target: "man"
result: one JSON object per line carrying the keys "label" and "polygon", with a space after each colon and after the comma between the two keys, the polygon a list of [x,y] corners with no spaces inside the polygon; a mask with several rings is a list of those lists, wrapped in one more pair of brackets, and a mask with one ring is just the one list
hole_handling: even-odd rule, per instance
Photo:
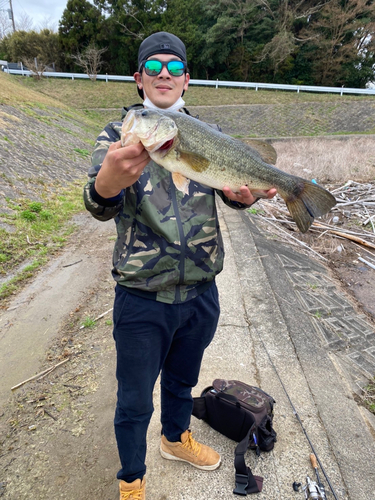
{"label": "man", "polygon": [[[118,236],[113,254],[113,276],[117,283],[113,315],[117,358],[118,397],[115,418],[115,431],[122,469],[116,475],[120,481],[120,500],[145,499],[145,479],[146,433],[153,410],[152,395],[156,379],[161,373],[161,415],[162,433],[160,451],[165,459],[185,461],[202,470],[215,470],[220,464],[220,456],[212,449],[195,441],[189,429],[193,404],[191,390],[197,383],[203,353],[213,338],[219,317],[219,304],[215,277],[222,269],[224,253],[216,211],[215,190],[191,181],[188,195],[176,190],[169,172],[151,161],[142,144],[120,147],[121,122],[119,122],[109,124],[98,138],[92,157],[92,165],[84,194],[86,208],[100,221],[115,218]],[[183,104],[182,95],[187,90],[190,76],[187,71],[186,49],[182,41],[172,34],[162,32],[151,35],[141,43],[138,56],[138,70],[134,76],[144,107],[182,111]],[[239,193],[233,193],[228,187],[218,193],[226,203],[234,208],[245,208],[256,201],[246,186],[242,186]],[[277,192],[271,189],[265,196],[272,197]]]}

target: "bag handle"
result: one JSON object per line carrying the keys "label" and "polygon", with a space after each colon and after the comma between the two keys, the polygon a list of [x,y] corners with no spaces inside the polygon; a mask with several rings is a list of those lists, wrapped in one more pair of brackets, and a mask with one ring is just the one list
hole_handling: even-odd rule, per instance
{"label": "bag handle", "polygon": [[237,406],[240,406],[240,404],[236,396],[231,395],[224,392],[219,392],[215,394],[215,397],[219,399],[223,399],[228,401],[236,403]]}
{"label": "bag handle", "polygon": [[248,444],[250,439],[251,427],[245,437],[237,446],[235,450],[235,455],[234,464],[236,472],[235,473],[235,488],[232,493],[244,496],[249,494],[262,492],[263,478],[259,476],[254,476],[250,468],[246,466],[244,456],[248,448]]}

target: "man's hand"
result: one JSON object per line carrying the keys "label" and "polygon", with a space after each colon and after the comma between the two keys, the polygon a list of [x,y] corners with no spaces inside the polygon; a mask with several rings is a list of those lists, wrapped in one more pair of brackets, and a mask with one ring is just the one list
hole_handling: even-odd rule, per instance
{"label": "man's hand", "polygon": [[117,141],[110,146],[104,160],[100,170],[95,181],[95,189],[98,194],[104,198],[111,198],[116,196],[124,189],[130,186],[136,182],[140,176],[143,170],[150,160],[148,153],[141,143],[125,147],[121,147],[121,141]]}
{"label": "man's hand", "polygon": [[265,190],[255,190],[251,191],[247,186],[242,186],[240,189],[240,193],[234,193],[230,188],[226,186],[222,190],[225,196],[231,200],[242,203],[246,205],[251,205],[255,202],[257,198],[264,198],[271,199],[276,195],[277,191],[274,187],[267,191]]}

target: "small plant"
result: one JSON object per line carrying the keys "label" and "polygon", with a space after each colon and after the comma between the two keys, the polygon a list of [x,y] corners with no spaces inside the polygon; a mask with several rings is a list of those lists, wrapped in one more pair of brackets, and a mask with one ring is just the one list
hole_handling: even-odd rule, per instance
{"label": "small plant", "polygon": [[82,323],[82,326],[86,328],[90,328],[94,327],[96,323],[95,320],[88,316],[87,316]]}
{"label": "small plant", "polygon": [[86,157],[90,155],[90,153],[87,149],[75,148],[74,147],[74,151],[78,153],[84,157]]}
{"label": "small plant", "polygon": [[368,410],[374,414],[375,414],[375,377],[368,385],[363,388],[364,393],[362,397],[364,405]]}
{"label": "small plant", "polygon": [[9,257],[6,254],[2,253],[0,253],[0,263],[3,263],[7,261],[8,259],[9,261]]}
{"label": "small plant", "polygon": [[322,313],[320,311],[316,311],[314,315],[317,319],[323,318],[322,317]]}
{"label": "small plant", "polygon": [[31,202],[29,205],[29,210],[32,212],[38,213],[41,212],[42,208],[42,203],[38,202]]}
{"label": "small plant", "polygon": [[21,218],[30,222],[32,222],[36,220],[37,218],[36,214],[33,212],[29,210],[25,210],[20,213]]}
{"label": "small plant", "polygon": [[255,215],[259,213],[259,210],[256,208],[249,208],[247,211],[252,214],[256,214]]}
{"label": "small plant", "polygon": [[42,210],[39,215],[42,220],[49,220],[53,218],[53,215],[51,211],[47,210]]}

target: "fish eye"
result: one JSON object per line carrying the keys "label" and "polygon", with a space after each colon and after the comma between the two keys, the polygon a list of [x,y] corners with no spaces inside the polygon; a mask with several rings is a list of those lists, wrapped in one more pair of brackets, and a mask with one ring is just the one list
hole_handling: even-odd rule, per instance
{"label": "fish eye", "polygon": [[148,114],[147,110],[143,110],[145,111],[142,111],[141,116],[147,116]]}

